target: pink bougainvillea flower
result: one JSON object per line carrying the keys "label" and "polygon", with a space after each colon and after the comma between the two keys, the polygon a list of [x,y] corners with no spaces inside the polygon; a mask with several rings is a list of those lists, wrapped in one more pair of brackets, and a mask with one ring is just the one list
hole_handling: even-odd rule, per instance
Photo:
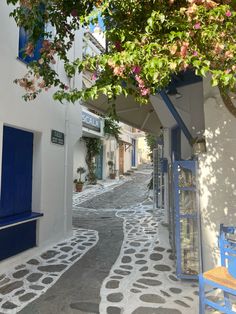
{"label": "pink bougainvillea flower", "polygon": [[97,74],[95,73],[93,73],[91,79],[95,81],[97,78]]}
{"label": "pink bougainvillea flower", "polygon": [[44,80],[43,80],[39,83],[38,84],[39,88],[44,88],[45,86],[46,85]]}
{"label": "pink bougainvillea flower", "polygon": [[34,49],[34,47],[32,43],[28,43],[28,44],[25,51],[26,55],[31,56],[29,57],[33,57],[34,53],[33,55]]}
{"label": "pink bougainvillea flower", "polygon": [[64,85],[64,90],[68,90],[69,88],[69,86],[68,85]]}
{"label": "pink bougainvillea flower", "polygon": [[139,66],[135,66],[132,68],[132,72],[135,74],[139,74],[141,71],[141,67]]}
{"label": "pink bougainvillea flower", "polygon": [[200,23],[196,23],[194,26],[195,29],[200,29],[201,28],[201,24]]}
{"label": "pink bougainvillea flower", "polygon": [[225,15],[228,17],[230,17],[232,14],[230,10],[227,10]]}
{"label": "pink bougainvillea flower", "polygon": [[224,48],[224,44],[218,43],[216,43],[214,50],[215,53],[217,54],[221,53]]}
{"label": "pink bougainvillea flower", "polygon": [[140,88],[146,87],[145,86],[145,84],[143,80],[139,75],[135,75],[135,78],[138,83]]}
{"label": "pink bougainvillea flower", "polygon": [[181,45],[180,53],[181,57],[185,58],[187,54],[188,46],[189,48],[189,43],[187,42],[183,42],[182,47]]}
{"label": "pink bougainvillea flower", "polygon": [[113,71],[114,75],[121,76],[123,76],[125,68],[124,66],[118,66],[114,67]]}
{"label": "pink bougainvillea flower", "polygon": [[232,59],[234,55],[233,56],[233,52],[228,50],[228,51],[225,52],[225,58],[228,59]]}
{"label": "pink bougainvillea flower", "polygon": [[141,91],[141,95],[144,96],[151,94],[150,93],[150,88],[145,87],[147,88],[142,88]]}
{"label": "pink bougainvillea flower", "polygon": [[198,56],[198,52],[196,51],[194,51],[193,54],[193,56]]}

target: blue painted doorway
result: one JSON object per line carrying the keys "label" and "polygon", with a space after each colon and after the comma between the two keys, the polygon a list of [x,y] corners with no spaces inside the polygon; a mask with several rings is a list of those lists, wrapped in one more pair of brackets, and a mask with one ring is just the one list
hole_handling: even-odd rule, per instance
{"label": "blue painted doorway", "polygon": [[0,218],[21,214],[27,212],[31,212],[32,208],[32,174],[33,152],[33,133],[10,127],[4,125],[3,134],[2,168],[1,190],[0,213]]}
{"label": "blue painted doorway", "polygon": [[136,140],[134,139],[132,139],[132,164],[131,162],[133,168],[134,167],[136,166]]}
{"label": "blue painted doorway", "polygon": [[101,180],[102,178],[103,180],[103,147],[102,145],[99,155],[96,156],[96,175],[97,179]]}

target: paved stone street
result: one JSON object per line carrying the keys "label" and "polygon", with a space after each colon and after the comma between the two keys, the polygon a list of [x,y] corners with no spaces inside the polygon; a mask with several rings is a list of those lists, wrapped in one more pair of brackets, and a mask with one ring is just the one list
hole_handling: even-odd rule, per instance
{"label": "paved stone street", "polygon": [[[56,313],[73,314],[179,314],[198,314],[197,284],[193,282],[181,282],[175,276],[175,269],[168,241],[167,228],[162,225],[162,211],[153,211],[152,202],[148,197],[147,184],[150,178],[150,170],[136,171],[132,176],[132,180],[125,181],[122,185],[114,186],[102,194],[97,195],[95,190],[81,202],[78,195],[74,195],[74,201],[73,222],[75,229],[75,234],[81,237],[77,239],[75,235],[69,245],[65,244],[59,244],[51,251],[45,252],[47,264],[65,265],[65,269],[61,270],[57,269],[57,278],[51,269],[44,277],[56,278],[47,289],[42,283],[41,277],[32,284],[43,288],[30,299],[26,299],[32,289],[27,282],[26,289],[30,289],[19,294],[18,290],[23,290],[22,285],[5,300],[3,294],[1,304],[8,302],[16,305],[17,309],[8,310],[1,307],[0,312],[5,313],[18,313],[18,309],[25,307],[19,312],[23,314],[52,314]],[[73,253],[59,263],[57,252],[62,247],[73,247],[73,243],[80,246],[78,249],[86,247],[86,253],[77,255]],[[3,285],[0,280],[0,289],[7,290],[7,284]],[[34,259],[41,264],[42,256]],[[17,294],[26,296],[25,300],[19,298]],[[29,278],[29,272],[22,277]],[[21,270],[28,270],[28,265]],[[86,234],[84,239],[81,233]],[[14,273],[18,274],[21,268]],[[83,241],[82,247],[79,241]],[[76,205],[75,196],[78,201]],[[92,241],[86,238],[91,237]]]}

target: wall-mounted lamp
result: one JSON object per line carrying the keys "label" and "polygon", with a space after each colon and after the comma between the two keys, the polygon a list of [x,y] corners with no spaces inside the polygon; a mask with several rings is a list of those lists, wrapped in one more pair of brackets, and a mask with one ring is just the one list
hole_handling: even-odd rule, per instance
{"label": "wall-mounted lamp", "polygon": [[198,139],[194,142],[193,147],[193,151],[194,155],[198,155],[204,153],[206,153],[206,142],[204,138],[200,138],[202,139]]}

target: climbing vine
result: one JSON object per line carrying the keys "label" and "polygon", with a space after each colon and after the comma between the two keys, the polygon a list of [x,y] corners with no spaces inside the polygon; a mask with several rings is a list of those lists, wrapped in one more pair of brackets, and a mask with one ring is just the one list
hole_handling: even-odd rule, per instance
{"label": "climbing vine", "polygon": [[119,140],[119,136],[121,132],[120,130],[121,128],[116,120],[113,119],[109,117],[105,117],[104,120],[104,134],[107,135],[113,136],[117,141]]}
{"label": "climbing vine", "polygon": [[96,184],[97,182],[97,180],[95,172],[96,168],[94,158],[98,155],[99,155],[102,145],[101,139],[97,138],[83,137],[83,141],[84,140],[86,145],[87,151],[85,159],[86,163],[88,167],[88,172],[87,176],[88,184]]}

